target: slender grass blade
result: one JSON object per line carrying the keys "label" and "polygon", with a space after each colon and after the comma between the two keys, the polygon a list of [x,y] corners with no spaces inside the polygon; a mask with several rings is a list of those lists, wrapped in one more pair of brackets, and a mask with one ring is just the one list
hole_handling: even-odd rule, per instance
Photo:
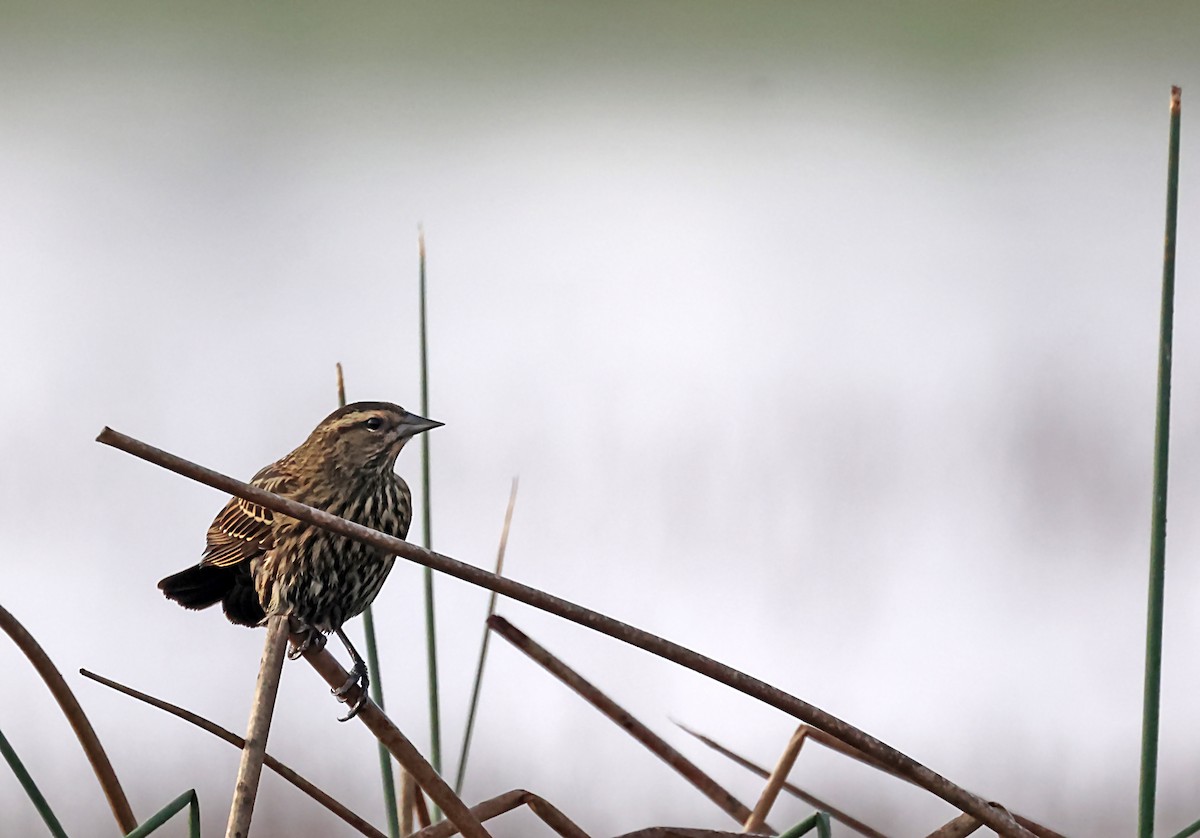
{"label": "slender grass blade", "polygon": [[[401,826],[391,754],[381,742],[377,744],[389,838],[400,838]],[[377,647],[372,608],[369,604],[363,612],[363,619],[368,667],[372,677],[369,689],[372,700],[381,710],[385,709],[382,682],[382,676]],[[342,363],[336,363],[338,405],[343,408],[347,403]]]}
{"label": "slender grass blade", "polygon": [[1138,838],[1153,838],[1155,813],[1162,655],[1163,607],[1165,588],[1165,549],[1169,446],[1170,396],[1173,331],[1174,280],[1179,161],[1181,90],[1174,86],[1171,91],[1166,224],[1163,266],[1153,477],[1153,489],[1142,738],[1138,817]]}

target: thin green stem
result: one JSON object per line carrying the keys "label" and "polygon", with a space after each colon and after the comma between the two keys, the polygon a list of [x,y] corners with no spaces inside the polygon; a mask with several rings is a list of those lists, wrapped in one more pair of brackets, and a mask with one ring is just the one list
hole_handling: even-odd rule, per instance
{"label": "thin green stem", "polygon": [[145,838],[162,826],[185,807],[189,807],[189,838],[200,838],[200,817],[198,797],[194,789],[182,794],[149,818],[135,829],[127,834],[126,838]]}
{"label": "thin green stem", "polygon": [[[380,767],[389,837],[398,838],[401,834],[398,803],[396,793],[391,754],[384,745],[378,744]],[[385,709],[381,674],[372,609],[369,605],[363,612],[363,623],[366,641],[366,652],[369,671],[373,674],[369,688],[372,700],[381,710]]]}
{"label": "thin green stem", "polygon": [[[441,750],[441,734],[433,570],[424,568],[424,592],[429,698],[430,728],[430,753],[432,766],[440,774],[442,769]],[[426,314],[426,254],[424,236],[422,230],[419,235],[419,319],[421,416],[429,416],[427,319]],[[427,550],[432,549],[431,507],[430,452],[429,438],[423,434],[421,441],[422,459],[423,545]],[[437,818],[439,814],[435,808],[433,815]]]}
{"label": "thin green stem", "polygon": [[1200,832],[1200,821],[1197,821],[1190,825],[1180,832],[1176,834],[1173,838],[1188,838]]}
{"label": "thin green stem", "polygon": [[1150,562],[1140,782],[1139,787],[1138,838],[1153,838],[1156,791],[1162,656],[1163,608],[1165,585],[1165,547],[1168,471],[1171,369],[1172,353],[1174,284],[1180,129],[1180,89],[1174,86],[1171,92],[1166,225],[1163,268],[1154,455]]}
{"label": "thin green stem", "polygon": [[5,736],[0,731],[0,752],[23,788],[54,838],[67,838],[66,833],[44,797]]}
{"label": "thin green stem", "polygon": [[[401,833],[398,803],[396,793],[391,754],[381,742],[377,744],[389,838],[400,838]],[[368,667],[372,677],[370,684],[371,697],[381,710],[385,709],[382,684],[382,678],[377,648],[375,628],[371,606],[369,604],[363,611],[363,619]],[[343,369],[340,362],[336,364],[337,378],[337,391],[339,407],[343,407],[347,404],[346,398]]]}
{"label": "thin green stem", "polygon": [[824,812],[819,811],[780,834],[778,838],[798,838],[816,828],[819,838],[830,838],[831,832],[830,816]]}

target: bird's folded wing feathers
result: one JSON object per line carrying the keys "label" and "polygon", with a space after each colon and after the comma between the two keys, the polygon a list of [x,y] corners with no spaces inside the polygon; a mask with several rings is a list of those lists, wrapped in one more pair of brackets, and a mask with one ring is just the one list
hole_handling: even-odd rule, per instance
{"label": "bird's folded wing feathers", "polygon": [[[240,498],[232,498],[212,523],[207,533],[207,545],[201,564],[228,567],[253,558],[271,547],[274,516],[270,509]],[[252,481],[252,485],[277,494],[287,494],[290,487],[286,477],[274,471],[274,466],[269,466],[258,473]]]}

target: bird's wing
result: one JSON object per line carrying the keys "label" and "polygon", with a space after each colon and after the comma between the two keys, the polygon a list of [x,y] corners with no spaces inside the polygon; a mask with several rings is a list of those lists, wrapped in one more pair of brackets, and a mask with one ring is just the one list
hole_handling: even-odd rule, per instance
{"label": "bird's wing", "polygon": [[[271,547],[274,517],[271,510],[249,501],[236,497],[231,499],[213,521],[207,533],[207,546],[201,564],[230,567],[254,558]],[[278,471],[276,463],[261,470],[251,481],[252,485],[277,494],[288,494],[292,484],[287,475]]]}

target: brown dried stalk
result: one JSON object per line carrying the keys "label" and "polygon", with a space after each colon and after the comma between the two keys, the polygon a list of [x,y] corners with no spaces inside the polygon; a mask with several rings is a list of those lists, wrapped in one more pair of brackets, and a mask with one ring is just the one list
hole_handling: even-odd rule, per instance
{"label": "brown dried stalk", "polygon": [[[930,834],[927,838],[961,838],[977,831],[981,825],[978,820],[964,813]],[[1066,838],[1060,834],[1022,816],[1012,813],[1015,820],[1020,823],[1040,838]],[[995,807],[1000,808],[999,804],[993,803]]]}
{"label": "brown dried stalk", "polygon": [[689,827],[683,826],[654,826],[635,832],[628,832],[616,838],[742,838],[742,832],[721,832],[717,830],[693,830]]}
{"label": "brown dried stalk", "polygon": [[[264,754],[264,766],[271,769],[281,777],[322,805],[368,838],[387,838],[387,836],[351,810],[295,771],[269,754]],[[243,748],[245,739],[205,718],[185,709],[84,669],[80,669],[81,675],[145,703],[163,710],[208,732],[239,749]]]}
{"label": "brown dried stalk", "polygon": [[1006,810],[990,807],[986,801],[876,738],[817,707],[749,675],[665,639],[550,594],[428,550],[215,472],[106,427],[96,440],[192,479],[335,533],[359,541],[554,614],[643,649],[724,684],[825,731],[880,761],[963,811],[972,814],[1006,838],[1030,838],[1031,833],[1016,822]]}
{"label": "brown dried stalk", "polygon": [[751,815],[751,811],[712,778],[591,683],[577,673],[502,617],[495,614],[487,619],[487,626],[551,673],[675,770],[736,821],[743,824]]}
{"label": "brown dried stalk", "polygon": [[[829,813],[833,819],[870,838],[886,838],[885,835],[835,807],[789,782],[784,782],[781,787],[797,798],[822,811]],[[767,770],[719,744],[710,738],[691,729],[676,721],[674,723],[684,731],[741,766],[763,778],[767,778],[771,775]]]}
{"label": "brown dried stalk", "polygon": [[[491,838],[464,803],[379,707],[355,684],[341,699],[353,706],[362,695],[364,702],[356,717],[366,726],[412,776],[418,785],[467,838]],[[349,676],[330,652],[312,643],[302,655],[331,687],[338,688],[345,684]]]}
{"label": "brown dried stalk", "polygon": [[769,777],[752,814],[745,822],[743,832],[750,833],[759,831],[775,802],[783,784],[787,780],[811,727],[802,724],[793,735]]}
{"label": "brown dried stalk", "polygon": [[[491,634],[486,625],[483,629],[467,714],[467,719],[459,758],[455,784],[456,792],[461,793],[463,787],[478,709]],[[510,495],[501,532],[494,572],[498,576],[503,576],[503,567],[518,488],[518,478],[514,477],[511,484]],[[498,596],[493,590],[488,599],[487,618],[495,612]]]}
{"label": "brown dried stalk", "polygon": [[288,616],[275,614],[268,617],[266,639],[238,772],[225,838],[247,838],[249,831],[274,710],[289,633]]}
{"label": "brown dried stalk", "polygon": [[431,818],[424,795],[414,782],[410,774],[404,773],[404,788],[408,790],[411,798],[411,808],[415,812],[417,824],[421,828],[428,827],[431,823]]}
{"label": "brown dried stalk", "polygon": [[930,833],[926,838],[964,838],[978,830],[981,825],[978,820],[967,814],[962,814]]}
{"label": "brown dried stalk", "polygon": [[1010,812],[1015,821],[1029,831],[1039,838],[1067,838],[1061,834],[1030,819],[1019,814]]}
{"label": "brown dried stalk", "polygon": [[[526,790],[517,789],[487,800],[472,808],[471,812],[481,821],[486,821],[519,807],[525,805],[559,835],[565,838],[590,838],[587,834],[555,807],[540,797]],[[445,821],[423,829],[413,834],[408,838],[448,838],[458,833],[453,824]]]}
{"label": "brown dried stalk", "polygon": [[[812,739],[828,748],[855,760],[902,779],[906,779],[880,761],[809,725],[800,725],[789,741],[775,768],[768,777],[768,781],[755,808],[755,816],[764,818],[768,814],[793,767],[805,740]],[[755,827],[755,818],[747,823],[745,831],[750,833]]]}
{"label": "brown dried stalk", "polygon": [[[903,775],[867,755],[857,751],[820,730],[809,728],[805,737],[819,742],[829,748],[878,769],[907,782],[915,784],[912,778]],[[883,838],[881,834],[790,783],[784,783],[782,787],[798,798],[830,814],[833,819],[838,820],[865,835]],[[708,746],[745,768],[765,778],[769,776],[769,772],[706,736],[695,731],[676,721],[676,725]],[[1017,813],[1007,812],[1017,823],[1038,838],[1066,838],[1061,834]],[[1004,808],[995,802],[988,804],[996,808]]]}
{"label": "brown dried stalk", "polygon": [[421,796],[415,784],[407,773],[402,770],[398,782],[400,787],[399,804],[399,825],[400,835],[409,835],[413,830],[413,808],[415,804],[415,798]]}
{"label": "brown dried stalk", "polygon": [[120,829],[125,833],[132,831],[138,824],[110,761],[91,724],[66,682],[43,649],[18,620],[4,608],[0,606],[0,625],[30,661],[49,689],[72,727],[98,780]]}

